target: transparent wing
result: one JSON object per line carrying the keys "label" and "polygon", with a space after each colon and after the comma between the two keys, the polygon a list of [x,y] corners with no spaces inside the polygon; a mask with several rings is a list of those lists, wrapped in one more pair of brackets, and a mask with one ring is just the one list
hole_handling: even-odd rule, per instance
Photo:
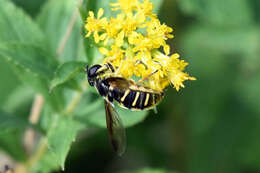
{"label": "transparent wing", "polygon": [[120,156],[125,152],[126,144],[126,139],[125,130],[123,126],[122,122],[118,114],[111,103],[110,103],[105,100],[104,101],[106,114],[106,118],[107,128],[109,136],[110,141],[115,152]]}

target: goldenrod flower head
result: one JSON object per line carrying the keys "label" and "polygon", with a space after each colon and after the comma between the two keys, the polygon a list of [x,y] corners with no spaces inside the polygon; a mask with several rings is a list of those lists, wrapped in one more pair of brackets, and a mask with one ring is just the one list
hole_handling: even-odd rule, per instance
{"label": "goldenrod flower head", "polygon": [[[175,53],[170,56],[170,46],[165,42],[169,39],[175,37],[171,34],[173,29],[164,24],[161,24],[155,13],[152,13],[153,5],[149,0],[144,0],[141,2],[138,0],[117,0],[117,3],[111,3],[112,11],[121,11],[118,15],[109,19],[105,17],[101,18],[104,12],[102,8],[98,10],[97,18],[95,18],[94,13],[90,10],[86,23],[85,28],[87,31],[86,37],[93,35],[95,42],[99,44],[99,52],[105,56],[103,63],[110,62],[115,67],[117,75],[130,79],[134,77],[134,76],[144,80],[144,85],[157,90],[162,90],[170,84],[172,84],[177,91],[182,87],[184,87],[183,82],[186,80],[197,80],[193,77],[190,77],[187,73],[183,72],[188,63],[179,59],[179,54]],[[160,48],[163,48],[164,53],[159,51]]]}

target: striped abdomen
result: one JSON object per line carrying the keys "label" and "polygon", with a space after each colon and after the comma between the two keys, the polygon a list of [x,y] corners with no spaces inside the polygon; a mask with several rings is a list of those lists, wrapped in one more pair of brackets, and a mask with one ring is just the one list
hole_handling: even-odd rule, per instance
{"label": "striped abdomen", "polygon": [[163,97],[163,93],[161,92],[155,92],[157,93],[152,92],[148,92],[140,90],[136,90],[128,89],[123,92],[121,92],[115,88],[113,90],[113,94],[114,98],[119,104],[121,106],[128,109],[139,110],[149,109],[155,106],[161,101]]}
{"label": "striped abdomen", "polygon": [[129,109],[135,110],[139,110],[150,109],[155,106],[162,100],[163,96],[163,92],[162,92],[148,88],[143,87],[135,84],[123,78],[115,77],[109,77],[111,78],[101,79],[96,81],[96,85],[95,86],[97,89],[100,95],[107,99],[107,101],[112,102],[115,100],[119,103],[120,106]]}

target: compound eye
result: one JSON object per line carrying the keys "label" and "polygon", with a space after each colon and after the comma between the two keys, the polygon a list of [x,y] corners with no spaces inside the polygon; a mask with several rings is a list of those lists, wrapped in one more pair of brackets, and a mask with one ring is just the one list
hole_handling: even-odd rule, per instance
{"label": "compound eye", "polygon": [[88,71],[88,75],[89,77],[93,77],[97,75],[96,74],[97,70],[102,66],[100,65],[95,65],[91,67]]}

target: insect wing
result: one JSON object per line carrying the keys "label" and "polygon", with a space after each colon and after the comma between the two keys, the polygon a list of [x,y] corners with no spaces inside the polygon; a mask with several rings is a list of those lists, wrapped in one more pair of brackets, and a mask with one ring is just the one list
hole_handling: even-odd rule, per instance
{"label": "insect wing", "polygon": [[111,86],[120,90],[123,91],[129,88],[131,84],[129,81],[124,78],[118,77],[111,77],[107,79],[107,81],[110,85]]}
{"label": "insect wing", "polygon": [[115,152],[120,156],[125,152],[126,144],[126,139],[125,130],[123,126],[122,122],[118,114],[111,103],[110,103],[105,100],[104,103],[105,104],[106,118],[107,128],[109,136],[110,141]]}

